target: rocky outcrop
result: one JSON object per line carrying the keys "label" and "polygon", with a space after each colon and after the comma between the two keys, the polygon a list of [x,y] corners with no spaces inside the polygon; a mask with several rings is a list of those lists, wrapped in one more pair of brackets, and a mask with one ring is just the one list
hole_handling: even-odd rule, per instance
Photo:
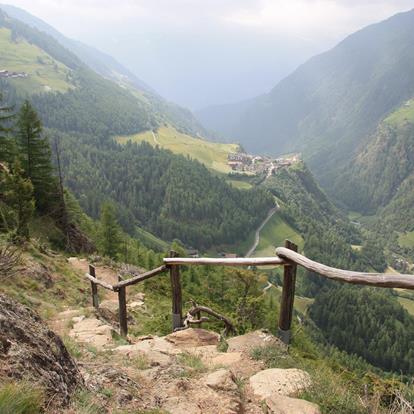
{"label": "rocky outcrop", "polygon": [[72,393],[80,386],[84,384],[83,379],[74,360],[70,356],[61,339],[53,332],[47,326],[35,312],[4,295],[0,295],[0,381],[9,379],[20,380],[24,379],[42,386],[51,405],[61,407],[68,404]]}

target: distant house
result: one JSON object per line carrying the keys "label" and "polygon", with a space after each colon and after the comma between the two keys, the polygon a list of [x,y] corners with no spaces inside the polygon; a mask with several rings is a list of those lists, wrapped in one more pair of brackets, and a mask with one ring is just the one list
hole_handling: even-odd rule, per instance
{"label": "distant house", "polygon": [[197,258],[199,257],[199,253],[198,250],[192,249],[187,249],[187,256],[193,258]]}
{"label": "distant house", "polygon": [[243,163],[239,161],[229,161],[228,164],[232,169],[234,171],[242,171],[244,167]]}
{"label": "distant house", "polygon": [[237,254],[233,253],[224,253],[224,258],[233,259],[233,258],[237,258]]}
{"label": "distant house", "polygon": [[25,72],[10,72],[7,70],[3,69],[1,70],[0,71],[0,78],[27,78],[28,76],[29,75]]}

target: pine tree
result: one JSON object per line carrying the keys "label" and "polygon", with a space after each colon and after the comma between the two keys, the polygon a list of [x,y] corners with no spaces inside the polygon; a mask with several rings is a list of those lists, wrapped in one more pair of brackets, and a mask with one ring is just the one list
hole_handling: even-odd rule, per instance
{"label": "pine tree", "polygon": [[101,227],[100,231],[101,235],[100,239],[101,249],[103,255],[108,256],[115,259],[120,250],[122,241],[120,227],[117,221],[115,211],[113,204],[107,202],[102,205],[101,210],[100,223]]}
{"label": "pine tree", "polygon": [[[0,162],[4,162],[11,163],[14,158],[16,150],[14,141],[10,135],[11,129],[8,125],[8,123],[12,118],[14,114],[11,114],[12,108],[5,106],[0,105]],[[0,104],[2,100],[2,95],[0,93]]]}
{"label": "pine tree", "polygon": [[56,199],[56,189],[57,191],[56,181],[52,173],[51,152],[50,146],[47,138],[42,135],[42,124],[36,112],[27,99],[23,104],[18,114],[17,129],[19,150],[19,154],[26,177],[29,178],[33,185],[37,209],[42,213],[50,209],[50,203],[52,194]]}
{"label": "pine tree", "polygon": [[5,183],[5,201],[8,206],[15,211],[16,222],[13,237],[14,240],[18,242],[24,241],[29,239],[29,223],[33,214],[35,206],[33,195],[33,186],[30,180],[24,177],[24,173],[22,169],[19,161],[15,161],[12,172],[6,174]]}

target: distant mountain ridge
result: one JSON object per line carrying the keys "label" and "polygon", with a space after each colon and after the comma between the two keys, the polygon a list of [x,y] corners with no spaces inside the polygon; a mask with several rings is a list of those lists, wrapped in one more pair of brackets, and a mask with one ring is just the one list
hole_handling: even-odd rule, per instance
{"label": "distant mountain ridge", "polygon": [[0,4],[0,9],[3,9],[9,16],[41,31],[46,33],[54,38],[63,46],[76,55],[89,67],[101,75],[115,81],[119,81],[119,77],[123,76],[127,78],[129,82],[139,89],[154,93],[154,90],[111,56],[79,41],[67,38],[52,26],[22,9],[11,5],[4,4]]}
{"label": "distant mountain ridge", "polygon": [[[129,91],[135,98],[145,112],[158,119],[157,124],[170,123],[179,130],[197,136],[204,136],[209,135],[189,110],[167,101],[160,96],[150,87],[112,57],[94,48],[77,41],[69,39],[45,22],[22,9],[8,5],[0,5],[0,14],[2,10],[15,27],[20,25],[20,29],[29,37],[38,39],[40,46],[48,46],[59,52],[57,60],[68,58],[77,68],[85,66],[104,78],[113,82],[123,89]],[[148,128],[157,125],[153,123]],[[3,20],[3,27],[7,20]]]}
{"label": "distant mountain ridge", "polygon": [[327,188],[331,188],[341,167],[347,164],[368,141],[370,134],[384,117],[412,96],[414,90],[414,10],[398,14],[380,23],[369,26],[349,36],[330,51],[312,58],[283,80],[270,92],[248,102],[200,111],[197,115],[207,128],[216,128],[218,133],[227,134],[250,150],[254,148],[260,152],[278,154],[294,151],[300,151],[316,175]]}

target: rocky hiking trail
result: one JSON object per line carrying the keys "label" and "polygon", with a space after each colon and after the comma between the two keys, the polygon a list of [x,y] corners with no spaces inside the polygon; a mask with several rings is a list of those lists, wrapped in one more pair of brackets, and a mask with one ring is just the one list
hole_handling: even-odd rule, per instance
{"label": "rocky hiking trail", "polygon": [[[269,413],[286,414],[319,414],[319,408],[312,403],[295,398],[298,393],[311,385],[311,380],[307,373],[298,369],[265,369],[264,363],[251,358],[251,352],[259,347],[276,346],[286,353],[286,347],[275,337],[265,332],[257,331],[227,339],[224,347],[218,334],[207,330],[190,328],[162,337],[155,336],[129,337],[127,341],[117,335],[116,319],[118,303],[115,295],[108,291],[102,298],[99,313],[92,308],[82,309],[68,309],[56,315],[49,322],[49,326],[63,338],[69,338],[66,342],[75,350],[78,367],[85,381],[86,386],[107,409],[109,413],[118,409],[134,412],[150,412],[180,414],[244,413],[249,414]],[[128,307],[134,307],[137,313],[145,311],[145,294],[138,293],[128,298]],[[117,274],[108,267],[96,267],[97,275],[109,283],[117,282]],[[72,258],[68,260],[78,271],[87,272],[86,260]]]}

